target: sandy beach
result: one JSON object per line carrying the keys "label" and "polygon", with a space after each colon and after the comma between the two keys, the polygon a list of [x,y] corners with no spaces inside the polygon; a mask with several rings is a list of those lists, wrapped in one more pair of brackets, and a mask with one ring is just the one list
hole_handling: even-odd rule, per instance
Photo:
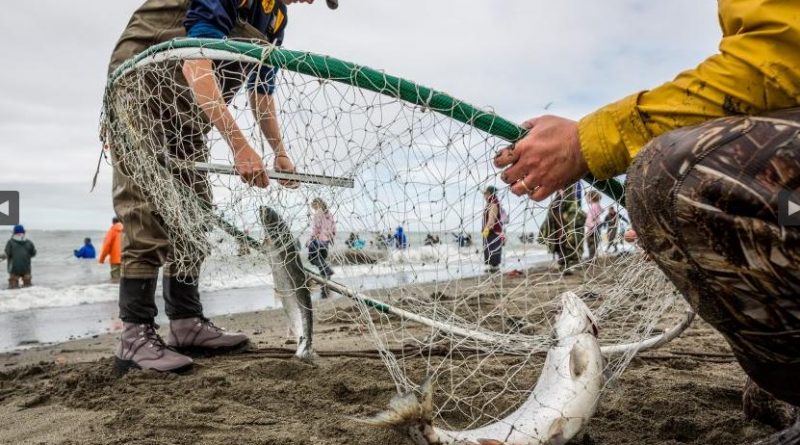
{"label": "sandy beach", "polygon": [[[320,356],[313,366],[291,358],[294,346],[285,344],[286,322],[281,311],[261,311],[218,317],[213,321],[233,331],[245,332],[252,338],[251,350],[232,355],[197,359],[194,369],[185,376],[135,371],[118,380],[112,376],[111,365],[115,336],[110,334],[0,355],[0,443],[63,444],[210,444],[233,443],[270,444],[403,444],[412,443],[399,431],[376,429],[351,420],[371,415],[384,408],[396,390],[364,329],[349,319],[353,309],[348,299],[325,300],[316,304],[315,346]],[[740,393],[745,379],[721,336],[700,320],[679,338],[663,348],[641,354],[604,394],[595,418],[573,444],[748,444],[772,432],[772,428],[743,418]],[[537,273],[524,278],[506,278],[504,285],[517,288],[525,280],[537,280]],[[409,374],[421,380],[425,361],[420,360],[419,375]],[[497,364],[499,373],[504,361],[499,359]]]}

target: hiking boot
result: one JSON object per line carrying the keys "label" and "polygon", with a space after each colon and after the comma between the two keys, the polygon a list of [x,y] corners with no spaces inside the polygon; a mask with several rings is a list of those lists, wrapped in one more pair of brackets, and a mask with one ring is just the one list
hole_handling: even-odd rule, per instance
{"label": "hiking boot", "polygon": [[203,317],[195,317],[183,319],[171,320],[167,344],[178,351],[206,355],[212,355],[218,353],[223,353],[241,349],[249,344],[248,338],[243,334],[234,334],[226,333],[224,329],[216,326],[209,320]]}
{"label": "hiking boot", "polygon": [[114,357],[114,372],[117,377],[121,376],[131,369],[150,369],[162,372],[181,372],[190,369],[193,363],[192,359],[177,352],[168,347],[156,331],[158,326],[154,324],[140,324],[124,322],[120,342]]}

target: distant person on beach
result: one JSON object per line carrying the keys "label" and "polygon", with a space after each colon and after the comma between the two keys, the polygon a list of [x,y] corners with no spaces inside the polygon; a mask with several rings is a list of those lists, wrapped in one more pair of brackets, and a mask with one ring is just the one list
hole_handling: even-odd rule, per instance
{"label": "distant person on beach", "polygon": [[108,230],[105,236],[99,259],[99,264],[104,264],[106,259],[109,258],[110,270],[110,275],[111,281],[115,283],[120,281],[121,266],[122,258],[122,238],[123,226],[118,217],[112,217],[112,225]]}
{"label": "distant person on beach", "polygon": [[247,256],[250,252],[250,247],[247,240],[249,237],[249,230],[245,228],[242,232],[243,236],[235,237],[235,241],[237,245],[237,251],[236,256]]}
{"label": "distant person on beach", "polygon": [[[309,261],[320,270],[320,274],[325,278],[329,278],[335,273],[327,262],[329,249],[334,240],[336,233],[336,222],[326,203],[320,198],[314,198],[311,203],[311,207],[314,212],[312,219],[312,228],[311,237],[307,245],[309,253]],[[323,285],[321,289],[321,298],[327,298],[329,295],[328,287]]]}
{"label": "distant person on beach", "polygon": [[96,253],[95,248],[92,243],[90,238],[84,238],[84,244],[81,248],[74,250],[74,256],[79,259],[96,259]]}
{"label": "distant person on beach", "polygon": [[395,247],[396,249],[401,250],[408,248],[408,239],[403,227],[402,226],[398,226],[393,236],[392,237],[394,241]]}
{"label": "distant person on beach", "polygon": [[587,207],[585,226],[585,235],[588,251],[589,259],[594,259],[597,254],[597,250],[600,240],[601,235],[600,230],[601,218],[603,211],[600,203],[601,197],[597,191],[591,190],[586,193]]}
{"label": "distant person on beach", "polygon": [[608,241],[608,246],[606,247],[606,251],[610,250],[613,247],[615,253],[618,252],[619,237],[620,219],[628,223],[628,220],[623,216],[619,214],[614,206],[609,208],[603,224],[606,226],[606,233]]}
{"label": "distant person on beach", "polygon": [[429,233],[428,232],[425,239],[423,244],[426,246],[431,246],[436,245],[440,243],[440,240],[438,236],[435,236]]}
{"label": "distant person on beach", "polygon": [[579,263],[583,254],[585,214],[581,208],[578,196],[579,185],[575,184],[561,190],[557,191],[550,202],[546,219],[542,224],[537,238],[539,242],[547,247],[548,251],[554,254],[559,267],[566,274],[571,274],[570,267]]}
{"label": "distant person on beach", "polygon": [[483,239],[483,252],[484,262],[489,273],[495,273],[499,271],[499,267],[502,261],[502,251],[504,240],[504,231],[503,210],[499,200],[496,195],[497,191],[494,186],[488,186],[484,191],[485,206],[483,213],[482,237]]}
{"label": "distant person on beach", "polygon": [[456,234],[455,233],[451,234],[455,237],[455,240],[458,246],[462,248],[466,247],[470,247],[472,244],[472,236],[463,232],[462,233]]}
{"label": "distant person on beach", "polygon": [[355,250],[363,250],[366,246],[366,242],[359,237],[356,233],[351,232],[348,238],[345,243],[348,248]]}
{"label": "distant person on beach", "polygon": [[784,212],[800,185],[800,25],[797,1],[718,0],[718,18],[723,31],[718,53],[652,90],[639,91],[590,113],[579,121],[548,115],[524,122],[528,135],[498,153],[495,163],[512,192],[539,201],[588,174],[600,180],[627,173],[625,202],[640,246],[651,257],[700,316],[722,333],[749,378],[743,391],[746,415],[787,429],[759,443],[774,445],[800,443],[800,422],[796,422],[800,398],[800,253],[800,226]]}
{"label": "distant person on beach", "polygon": [[[121,147],[110,146],[114,171],[113,203],[116,213],[125,223],[119,300],[120,314],[124,326],[114,360],[115,371],[122,374],[130,368],[146,368],[161,371],[181,371],[193,366],[192,359],[178,351],[201,351],[205,353],[225,353],[245,347],[248,343],[247,335],[228,332],[212,323],[204,314],[199,291],[200,270],[204,259],[203,251],[189,252],[191,259],[185,263],[173,261],[175,246],[170,243],[182,228],[166,225],[141,187],[125,173],[125,157],[119,157]],[[158,144],[159,153],[189,161],[208,158],[207,134],[215,127],[230,148],[236,172],[249,186],[265,188],[269,181],[265,161],[239,126],[228,104],[240,90],[248,98],[257,127],[271,149],[273,168],[294,173],[295,168],[281,136],[275,95],[278,69],[267,64],[215,61],[208,59],[187,58],[163,70],[168,77],[140,87],[157,92],[144,104],[135,104],[149,121],[132,123],[148,127],[146,143]],[[146,0],[134,13],[114,48],[108,70],[109,75],[125,62],[153,45],[179,37],[218,39],[258,40],[278,46],[282,44],[288,20],[288,4],[313,2],[313,0],[246,1],[220,0]],[[211,204],[211,187],[206,174],[183,169],[176,177],[202,202]],[[157,332],[155,295],[159,271],[163,265],[165,312],[170,321],[167,342]],[[330,9],[338,7],[338,0],[326,0]],[[282,182],[286,186],[297,186],[290,182]],[[144,150],[157,148],[144,146]]]}
{"label": "distant person on beach", "polygon": [[16,289],[20,287],[20,282],[22,282],[22,287],[28,287],[32,286],[32,258],[36,256],[36,249],[34,243],[26,238],[26,232],[23,226],[18,224],[13,227],[13,234],[6,244],[4,251],[5,257],[7,261],[7,270],[9,275],[8,284],[9,289]]}

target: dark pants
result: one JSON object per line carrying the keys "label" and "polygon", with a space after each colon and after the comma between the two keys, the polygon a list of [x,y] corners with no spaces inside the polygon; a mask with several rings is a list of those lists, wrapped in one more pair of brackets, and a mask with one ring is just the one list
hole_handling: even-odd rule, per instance
{"label": "dark pants", "polygon": [[308,248],[309,252],[309,261],[320,270],[320,272],[323,277],[328,278],[333,274],[331,269],[327,262],[329,242],[316,240],[312,240],[309,244]]}
{"label": "dark pants", "polygon": [[483,249],[484,263],[491,267],[499,267],[502,261],[502,250],[503,244],[501,236],[493,232],[490,232],[488,237],[484,239]]}
{"label": "dark pants", "polygon": [[606,248],[606,251],[610,250],[613,246],[614,252],[618,251],[618,227],[609,227],[606,232],[607,234],[608,244]]}
{"label": "dark pants", "polygon": [[767,117],[733,117],[711,121],[700,126],[676,130],[653,141],[637,156],[628,172],[627,199],[628,209],[642,246],[677,287],[700,316],[724,335],[747,374],[760,386],[778,398],[795,405],[800,405],[800,248],[800,227],[779,222],[782,193],[787,190],[800,190],[800,108],[779,112]]}
{"label": "dark pants", "polygon": [[9,274],[9,279],[8,281],[9,285],[9,289],[16,289],[20,287],[20,281],[22,281],[22,287],[28,287],[32,286],[32,277],[31,273],[21,274],[15,274],[11,273],[13,274]]}
{"label": "dark pants", "polygon": [[600,239],[600,233],[598,228],[594,227],[593,229],[586,234],[586,240],[588,251],[589,258],[591,259],[595,258]]}

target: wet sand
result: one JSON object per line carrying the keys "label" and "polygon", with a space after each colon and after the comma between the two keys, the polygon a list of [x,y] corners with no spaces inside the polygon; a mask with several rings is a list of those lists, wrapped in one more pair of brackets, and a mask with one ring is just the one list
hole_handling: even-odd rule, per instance
{"label": "wet sand", "polygon": [[[118,380],[111,375],[111,356],[116,339],[110,334],[0,356],[0,443],[89,444],[390,444],[412,443],[401,432],[371,428],[351,420],[382,410],[396,390],[382,361],[375,355],[370,339],[357,324],[334,314],[351,312],[347,299],[318,302],[315,346],[321,356],[313,366],[290,358],[293,346],[285,344],[286,323],[280,311],[253,312],[214,318],[215,323],[251,335],[252,349],[235,355],[197,359],[194,370],[184,376],[135,371]],[[683,336],[660,349],[642,354],[604,394],[596,417],[572,444],[748,444],[772,432],[772,428],[744,419],[741,410],[741,390],[745,378],[721,337],[702,321],[697,321]],[[409,369],[411,376],[421,379],[425,363],[420,359],[419,369]],[[514,286],[517,279],[507,279],[507,286]]]}

